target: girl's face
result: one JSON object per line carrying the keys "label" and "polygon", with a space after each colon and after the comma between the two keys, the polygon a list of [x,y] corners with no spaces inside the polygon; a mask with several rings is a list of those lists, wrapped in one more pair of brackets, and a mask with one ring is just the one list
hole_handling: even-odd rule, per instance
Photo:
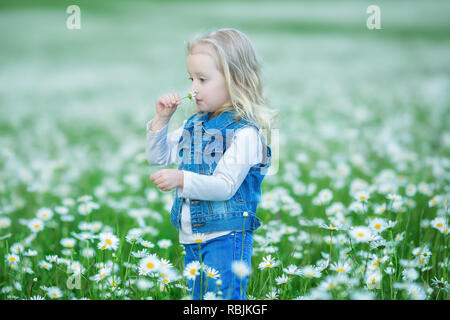
{"label": "girl's face", "polygon": [[226,104],[231,104],[229,95],[226,84],[225,78],[221,71],[217,68],[214,49],[210,45],[201,43],[196,45],[192,48],[192,52],[187,57],[187,69],[192,83],[190,87],[191,92],[195,92],[197,105],[201,111],[210,112],[214,112]]}

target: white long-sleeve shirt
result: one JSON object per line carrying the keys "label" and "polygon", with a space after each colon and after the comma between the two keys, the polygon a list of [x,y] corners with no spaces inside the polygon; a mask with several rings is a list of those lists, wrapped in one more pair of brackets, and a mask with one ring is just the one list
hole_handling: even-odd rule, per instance
{"label": "white long-sleeve shirt", "polygon": [[[219,161],[212,175],[204,175],[189,171],[183,170],[183,188],[178,188],[178,196],[187,199],[191,198],[197,200],[218,201],[222,201],[230,199],[238,189],[248,173],[251,167],[262,162],[263,150],[263,144],[255,127],[246,127],[236,131],[233,140]],[[182,134],[185,123],[179,128],[169,133],[168,132],[168,125],[157,131],[150,131],[152,120],[147,123],[146,150],[146,156],[149,163],[161,167],[166,166],[182,160],[178,158],[178,142]],[[179,230],[179,239],[180,243],[195,243],[195,239],[192,230],[189,204],[183,201],[181,215],[181,224]],[[222,231],[218,232],[204,233],[205,241],[217,237],[227,234],[232,231]]]}

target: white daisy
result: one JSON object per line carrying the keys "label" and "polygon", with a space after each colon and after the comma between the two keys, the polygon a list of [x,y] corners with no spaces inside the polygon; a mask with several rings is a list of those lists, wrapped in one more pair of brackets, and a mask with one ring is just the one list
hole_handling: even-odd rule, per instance
{"label": "white daisy", "polygon": [[370,197],[370,195],[367,191],[361,190],[362,191],[358,191],[355,195],[355,199],[358,201],[366,203]]}
{"label": "white daisy", "polygon": [[283,275],[276,277],[275,280],[277,284],[278,285],[287,284],[289,281],[289,279],[287,275],[283,274]]}
{"label": "white daisy", "polygon": [[368,242],[371,238],[371,233],[369,228],[364,226],[357,226],[355,227],[349,231],[350,236],[358,242]]}
{"label": "white daisy", "polygon": [[53,211],[49,208],[47,208],[43,207],[45,208],[40,208],[36,214],[36,216],[40,219],[45,221],[50,220],[53,216]]}
{"label": "white daisy", "polygon": [[37,218],[34,218],[29,221],[27,225],[30,230],[35,233],[40,231],[43,230],[44,226],[44,224],[42,220]]}
{"label": "white daisy", "polygon": [[199,261],[193,261],[186,265],[186,266],[183,272],[183,276],[184,276],[189,280],[195,280],[196,276],[200,274],[199,273],[201,266]]}
{"label": "white daisy", "polygon": [[218,279],[220,276],[219,272],[215,269],[211,267],[207,266],[206,265],[205,272],[206,274],[209,278],[214,279]]}
{"label": "white daisy", "polygon": [[47,288],[47,295],[52,299],[56,299],[62,297],[62,292],[59,288],[55,287],[49,287],[51,288]]}
{"label": "white daisy", "polygon": [[157,242],[157,243],[160,248],[165,249],[169,248],[172,244],[172,241],[168,239],[162,239]]}
{"label": "white daisy", "polygon": [[268,256],[264,257],[263,256],[263,261],[259,264],[258,268],[260,269],[264,269],[273,268],[279,265],[280,262],[274,258],[269,254]]}
{"label": "white daisy", "polygon": [[405,189],[405,194],[410,197],[413,197],[416,193],[417,188],[416,187],[414,184],[408,184]]}
{"label": "white daisy", "polygon": [[316,268],[312,266],[308,265],[300,269],[299,275],[302,277],[305,277],[310,279],[313,278],[318,278],[321,276],[321,272]]}
{"label": "white daisy", "polygon": [[142,259],[141,260],[139,264],[139,274],[147,275],[158,271],[160,267],[160,262],[156,254],[152,254]]}
{"label": "white daisy", "polygon": [[437,217],[431,221],[431,226],[436,229],[441,231],[443,229],[447,227],[446,219],[442,217]]}
{"label": "white daisy", "polygon": [[380,289],[382,277],[381,273],[377,270],[372,273],[366,276],[366,284],[369,289]]}
{"label": "white daisy", "polygon": [[97,274],[90,278],[95,281],[98,282],[110,276],[111,272],[111,270],[112,269],[104,267],[106,268],[101,268]]}
{"label": "white daisy", "polygon": [[4,229],[8,228],[11,224],[11,220],[9,218],[5,217],[0,217],[0,229]]}
{"label": "white daisy", "polygon": [[69,248],[73,248],[75,246],[76,240],[72,238],[63,238],[62,240],[61,238],[60,244],[64,247]]}
{"label": "white daisy", "polygon": [[369,226],[370,229],[377,233],[380,233],[386,229],[386,222],[384,219],[380,218],[375,218],[370,221]]}
{"label": "white daisy", "polygon": [[237,260],[232,262],[232,269],[233,273],[237,275],[241,279],[246,277],[251,273],[251,269],[250,268],[247,264],[246,262]]}
{"label": "white daisy", "polygon": [[119,238],[117,237],[113,234],[109,232],[101,232],[99,236],[100,242],[104,248],[110,250],[117,250],[119,243]]}

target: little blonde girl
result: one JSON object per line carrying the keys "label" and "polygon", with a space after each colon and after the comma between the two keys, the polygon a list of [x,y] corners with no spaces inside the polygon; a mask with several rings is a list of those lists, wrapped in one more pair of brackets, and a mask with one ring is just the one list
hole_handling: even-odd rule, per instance
{"label": "little blonde girl", "polygon": [[[197,109],[178,130],[168,133],[168,123],[181,102],[177,93],[163,95],[156,100],[156,115],[147,125],[146,154],[150,165],[165,166],[177,162],[179,169],[162,169],[149,177],[161,191],[176,189],[170,216],[171,223],[179,230],[179,240],[186,250],[185,265],[192,267],[188,273],[188,284],[194,299],[202,299],[208,291],[223,299],[245,299],[253,246],[253,233],[261,224],[255,213],[261,196],[261,184],[270,164],[271,151],[262,132],[270,129],[272,117],[263,97],[260,64],[253,47],[246,35],[235,29],[228,28],[210,32],[187,43],[187,68],[191,82],[190,91],[195,98]],[[241,266],[239,271],[232,267]]]}

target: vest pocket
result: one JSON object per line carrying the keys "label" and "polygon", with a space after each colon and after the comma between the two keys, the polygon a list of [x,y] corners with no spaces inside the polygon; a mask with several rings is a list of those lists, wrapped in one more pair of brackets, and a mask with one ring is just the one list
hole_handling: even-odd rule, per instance
{"label": "vest pocket", "polygon": [[227,201],[205,201],[207,202],[209,214],[224,214],[228,212],[226,204]]}

